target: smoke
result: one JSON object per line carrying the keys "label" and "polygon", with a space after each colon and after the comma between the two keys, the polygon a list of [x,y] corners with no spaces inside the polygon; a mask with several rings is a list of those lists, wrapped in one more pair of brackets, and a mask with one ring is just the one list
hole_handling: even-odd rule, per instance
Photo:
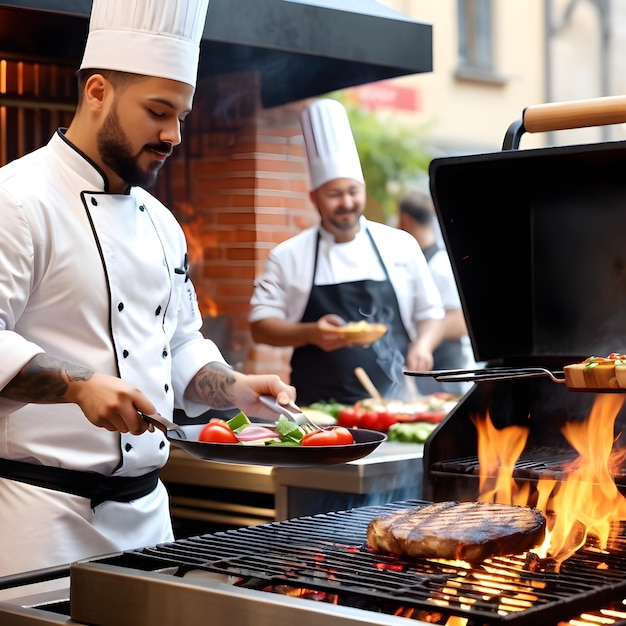
{"label": "smoke", "polygon": [[[376,356],[376,362],[387,377],[390,383],[385,392],[386,396],[399,400],[408,401],[415,399],[417,392],[415,386],[403,373],[405,366],[405,355],[399,350],[392,332],[390,330],[370,346]],[[377,310],[376,307],[369,312],[359,309],[359,313],[370,323],[383,323],[390,329],[395,313],[391,307],[383,307]]]}

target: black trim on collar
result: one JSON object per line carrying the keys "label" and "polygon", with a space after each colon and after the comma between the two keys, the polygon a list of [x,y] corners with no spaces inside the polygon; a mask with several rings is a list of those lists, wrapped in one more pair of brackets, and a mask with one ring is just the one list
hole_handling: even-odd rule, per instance
{"label": "black trim on collar", "polygon": [[[64,142],[75,151],[93,167],[101,176],[103,180],[104,188],[104,193],[110,193],[110,188],[108,178],[104,171],[86,154],[71,142],[65,135],[67,128],[58,128],[57,133]],[[126,193],[130,194],[130,186]]]}

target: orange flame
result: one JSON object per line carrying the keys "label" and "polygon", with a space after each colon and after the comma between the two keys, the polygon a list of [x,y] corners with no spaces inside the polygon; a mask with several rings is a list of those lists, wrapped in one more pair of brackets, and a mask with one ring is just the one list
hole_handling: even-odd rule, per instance
{"label": "orange flame", "polygon": [[[546,538],[543,546],[537,551],[540,556],[549,556],[559,564],[586,543],[588,533],[597,536],[601,550],[605,550],[611,538],[612,523],[626,519],[626,499],[619,491],[612,477],[611,468],[618,466],[624,458],[613,451],[615,419],[625,401],[623,394],[598,394],[588,417],[582,422],[566,422],[561,432],[578,454],[577,458],[565,468],[565,480],[541,479],[537,482],[534,506],[543,512],[548,520]],[[530,483],[521,488],[516,485],[513,475],[515,465],[522,453],[530,430],[521,426],[511,426],[497,430],[488,415],[471,418],[478,431],[478,457],[480,469],[480,500],[530,506]]]}
{"label": "orange flame", "polygon": [[518,493],[518,488],[513,479],[513,473],[516,462],[523,451],[528,435],[528,429],[521,426],[512,426],[499,430],[495,428],[488,415],[481,417],[473,417],[472,419],[479,433],[478,444],[478,457],[480,469],[480,492],[479,501],[483,501],[520,504],[523,499],[523,504],[527,504],[527,493]]}

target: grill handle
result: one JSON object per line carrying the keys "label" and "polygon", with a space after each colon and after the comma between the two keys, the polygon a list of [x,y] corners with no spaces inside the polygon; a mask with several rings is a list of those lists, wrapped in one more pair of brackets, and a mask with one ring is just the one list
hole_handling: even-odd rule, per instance
{"label": "grill handle", "polygon": [[524,133],[534,133],[622,123],[626,122],[626,96],[610,96],[601,98],[534,105],[525,108],[521,119],[512,123],[507,131],[503,144],[503,150],[518,149],[521,138]]}

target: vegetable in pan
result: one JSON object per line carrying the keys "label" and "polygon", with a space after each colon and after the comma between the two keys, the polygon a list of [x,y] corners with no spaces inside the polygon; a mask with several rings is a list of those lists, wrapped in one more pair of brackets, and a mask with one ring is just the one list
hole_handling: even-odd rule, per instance
{"label": "vegetable in pan", "polygon": [[343,427],[333,427],[331,428],[309,432],[303,437],[301,445],[306,446],[318,446],[341,445],[349,445],[355,442],[352,435],[348,429]]}
{"label": "vegetable in pan", "polygon": [[264,426],[252,422],[244,413],[240,412],[228,421],[216,418],[211,419],[201,431],[199,437],[199,441],[214,443],[240,444],[244,445],[307,446],[349,445],[354,443],[353,437],[348,429],[340,427],[330,427],[306,434],[297,424],[281,416],[273,427]]}
{"label": "vegetable in pan", "polygon": [[199,440],[201,441],[215,443],[238,443],[238,438],[225,420],[213,418],[205,426],[199,434]]}

